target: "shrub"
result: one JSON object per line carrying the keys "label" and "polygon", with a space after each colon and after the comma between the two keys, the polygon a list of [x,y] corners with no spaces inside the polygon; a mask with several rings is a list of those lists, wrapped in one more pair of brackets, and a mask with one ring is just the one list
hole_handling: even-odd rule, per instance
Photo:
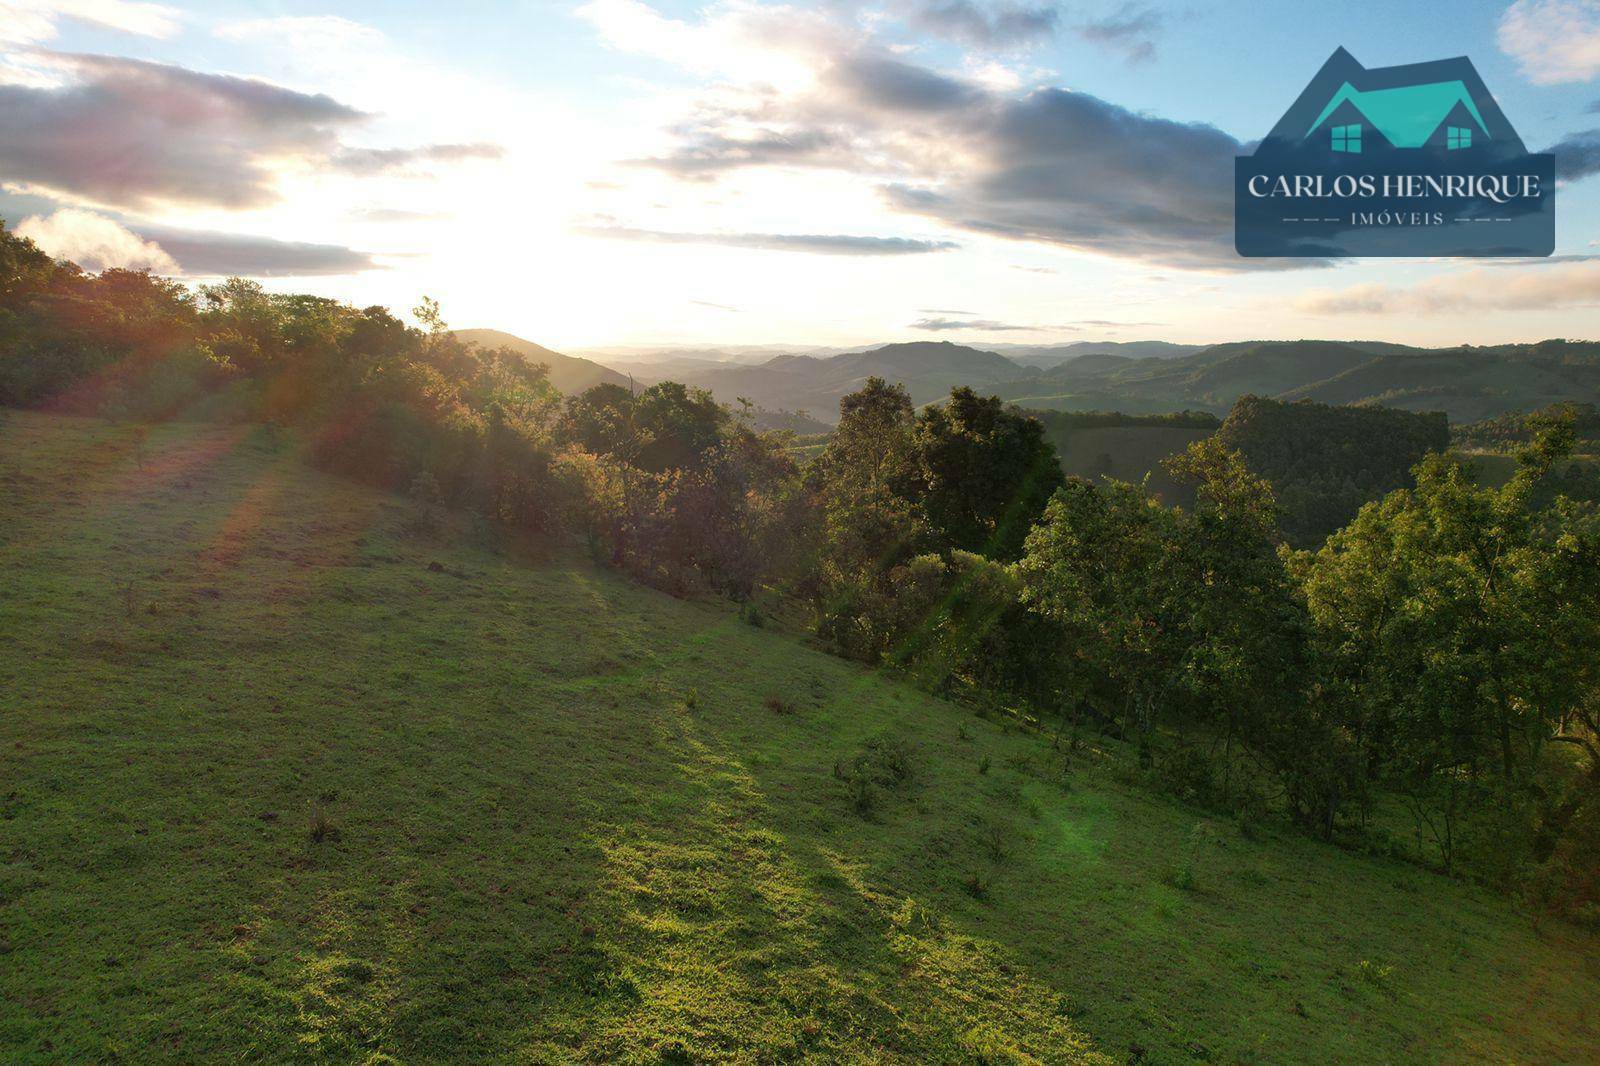
{"label": "shrub", "polygon": [[914,776],[913,755],[909,745],[902,739],[886,733],[868,739],[858,753],[850,758],[836,761],[833,776],[845,783],[852,806],[865,818],[876,812],[881,791],[896,792],[909,784]]}

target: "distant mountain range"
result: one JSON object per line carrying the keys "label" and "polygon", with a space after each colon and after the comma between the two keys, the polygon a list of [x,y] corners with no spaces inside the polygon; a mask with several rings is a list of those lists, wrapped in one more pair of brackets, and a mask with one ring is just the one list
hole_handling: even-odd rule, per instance
{"label": "distant mountain range", "polygon": [[1103,341],[1099,342],[1082,341],[1059,345],[996,344],[990,348],[1023,365],[1043,367],[1055,366],[1091,354],[1113,354],[1131,358],[1179,358],[1201,350],[1207,346],[1199,344],[1184,344],[1161,341]]}
{"label": "distant mountain range", "polygon": [[1331,404],[1374,403],[1411,410],[1444,410],[1454,422],[1468,422],[1563,400],[1588,400],[1600,395],[1600,343],[1555,341],[1524,345],[1426,349],[1384,342],[1299,341],[1231,342],[1201,348],[1157,342],[1102,343],[1011,349],[1008,354],[946,342],[914,342],[831,356],[781,355],[755,366],[680,363],[640,370],[643,381],[670,378],[706,388],[728,403],[740,395],[766,408],[803,411],[832,423],[839,399],[874,375],[905,384],[914,402],[921,404],[940,399],[953,385],[970,385],[1034,409],[1120,411],[1137,414],[1196,409],[1224,415],[1239,396],[1250,394],[1287,400],[1308,399]]}
{"label": "distant mountain range", "polygon": [[[1301,340],[1226,343],[1201,347],[1159,341],[1087,342],[1048,346],[1007,345],[1004,352],[943,341],[898,343],[857,351],[810,350],[765,356],[760,362],[727,362],[724,349],[682,349],[660,361],[626,367],[639,386],[670,379],[709,389],[726,404],[746,399],[770,416],[799,411],[830,424],[837,420],[838,400],[876,375],[904,385],[917,405],[937,401],[956,385],[967,385],[1035,409],[1081,411],[1099,410],[1146,414],[1190,409],[1224,415],[1239,396],[1251,394],[1284,400],[1307,399],[1329,404],[1378,404],[1416,411],[1443,410],[1453,423],[1470,422],[1566,400],[1591,401],[1600,396],[1600,343],[1553,340],[1531,344],[1429,349],[1385,342]],[[630,378],[597,362],[559,354],[497,330],[466,330],[460,335],[483,344],[504,344],[552,366],[552,382],[569,394],[601,381],[627,382]],[[742,348],[742,360],[758,354],[756,349]]]}

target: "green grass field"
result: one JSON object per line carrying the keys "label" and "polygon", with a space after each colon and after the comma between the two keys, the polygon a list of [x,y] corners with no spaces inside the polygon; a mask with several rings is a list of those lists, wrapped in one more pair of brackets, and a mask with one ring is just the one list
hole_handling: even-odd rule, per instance
{"label": "green grass field", "polygon": [[[500,544],[463,524],[425,532],[407,503],[306,469],[290,444],[257,430],[174,423],[139,445],[127,426],[7,412],[0,442],[0,1060],[693,1061],[1108,1062],[1595,1061],[1600,1055],[1600,942],[1561,925],[1534,928],[1499,898],[1401,863],[1356,856],[1279,829],[1258,840],[1133,785],[1120,753],[1089,747],[1066,759],[1044,741],[810,648],[800,637],[747,626],[726,605],[676,601],[562,554]],[[833,769],[885,732],[910,744],[912,776],[863,817]]]}

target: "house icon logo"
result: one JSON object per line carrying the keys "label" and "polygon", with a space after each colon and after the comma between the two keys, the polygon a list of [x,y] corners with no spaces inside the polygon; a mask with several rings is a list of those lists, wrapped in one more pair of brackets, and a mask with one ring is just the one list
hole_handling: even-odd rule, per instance
{"label": "house icon logo", "polygon": [[1530,153],[1466,57],[1369,70],[1340,47],[1253,152],[1236,160],[1235,211],[1236,248],[1245,257],[1339,258],[1353,256],[1545,256],[1554,249],[1554,164],[1552,155]]}

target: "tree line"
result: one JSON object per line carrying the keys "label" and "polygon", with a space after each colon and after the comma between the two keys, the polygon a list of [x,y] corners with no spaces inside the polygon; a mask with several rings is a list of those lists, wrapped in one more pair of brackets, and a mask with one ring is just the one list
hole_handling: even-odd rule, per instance
{"label": "tree line", "polygon": [[1526,892],[1550,910],[1600,920],[1600,520],[1592,504],[1548,488],[1573,441],[1571,418],[1536,419],[1506,485],[1480,486],[1460,459],[1432,449],[1413,466],[1410,482],[1364,504],[1323,542],[1298,549],[1286,541],[1281,500],[1224,435],[1210,436],[1168,461],[1169,473],[1193,488],[1193,506],[1164,507],[1144,485],[1066,478],[1040,421],[966,387],[918,412],[903,387],[875,378],[841,401],[839,428],[810,464],[795,464],[784,435],[761,432],[703,391],[667,381],[640,391],[609,384],[566,398],[520,356],[460,343],[428,300],[410,327],[384,309],[271,292],[239,279],[192,289],[138,272],[85,273],[0,230],[0,403],[136,418],[199,417],[265,420],[293,427],[319,465],[436,505],[470,510],[515,531],[582,541],[597,560],[676,593],[713,592],[734,598],[752,623],[775,603],[788,604],[838,653],[891,669],[948,696],[1023,715],[1062,736],[1121,737],[1155,781],[1191,802],[1235,812],[1245,826],[1276,810],[1317,835],[1381,842],[1397,809],[1437,863]]}

